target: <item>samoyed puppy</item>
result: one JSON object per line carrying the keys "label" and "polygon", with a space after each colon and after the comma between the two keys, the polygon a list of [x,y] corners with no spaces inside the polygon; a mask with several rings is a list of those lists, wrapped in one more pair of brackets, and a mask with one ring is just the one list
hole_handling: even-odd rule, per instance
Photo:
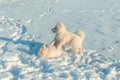
{"label": "samoyed puppy", "polygon": [[85,33],[81,31],[82,32],[77,31],[79,32],[72,33],[67,30],[64,25],[63,22],[58,23],[55,27],[56,28],[50,29],[54,32],[52,33],[56,33],[56,35],[54,40],[55,42],[54,41],[54,46],[57,48],[62,48],[60,47],[65,45],[66,45],[66,44],[71,46],[73,49],[75,53],[79,54],[83,53],[82,46],[83,41],[85,38]]}
{"label": "samoyed puppy", "polygon": [[59,57],[62,53],[63,51],[57,48],[52,44],[56,43],[53,41],[48,47],[44,44],[43,44],[41,49],[40,50],[40,56],[46,58],[52,58]]}

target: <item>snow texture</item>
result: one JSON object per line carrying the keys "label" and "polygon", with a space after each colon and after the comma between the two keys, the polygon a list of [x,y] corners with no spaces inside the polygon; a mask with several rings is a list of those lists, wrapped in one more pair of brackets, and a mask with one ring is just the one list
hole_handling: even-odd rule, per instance
{"label": "snow texture", "polygon": [[[120,0],[0,0],[0,80],[120,80],[120,58],[119,60],[120,54]],[[54,39],[55,35],[51,30],[59,21],[63,21],[66,27],[69,31],[74,32],[78,30],[83,30],[86,34],[86,38],[83,44],[84,53],[80,55],[75,54],[69,46],[66,46],[66,51],[61,56],[56,58],[50,59],[39,57],[39,50],[44,42],[47,46]]]}

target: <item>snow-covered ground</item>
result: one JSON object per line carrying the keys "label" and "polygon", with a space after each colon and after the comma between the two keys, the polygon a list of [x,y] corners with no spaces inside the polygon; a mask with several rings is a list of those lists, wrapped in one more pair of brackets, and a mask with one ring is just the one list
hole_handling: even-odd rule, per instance
{"label": "snow-covered ground", "polygon": [[[0,80],[120,80],[120,58],[119,60],[120,54],[120,0],[0,0]],[[72,49],[68,46],[65,54],[57,58],[51,59],[39,58],[38,55],[39,50],[41,47],[42,43],[46,43],[48,45],[54,38],[55,34],[53,34],[51,30],[56,24],[56,23],[62,21],[63,21],[65,25],[69,31],[74,32],[77,30],[83,30],[86,34],[86,38],[83,45],[84,47],[84,53],[81,55],[77,55],[73,53]]]}

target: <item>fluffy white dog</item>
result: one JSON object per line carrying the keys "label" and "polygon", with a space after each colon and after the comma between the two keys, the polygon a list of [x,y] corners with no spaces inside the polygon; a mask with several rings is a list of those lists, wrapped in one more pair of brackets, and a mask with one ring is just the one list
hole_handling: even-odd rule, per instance
{"label": "fluffy white dog", "polygon": [[47,47],[44,43],[41,49],[40,50],[40,56],[46,58],[54,58],[60,56],[63,51],[59,49],[55,49],[57,48],[53,45],[54,43],[54,41]]}
{"label": "fluffy white dog", "polygon": [[72,33],[67,30],[66,29],[63,23],[62,22],[58,23],[55,27],[55,28],[52,29],[53,33],[56,33],[55,40],[54,38],[55,43],[53,45],[58,49],[63,48],[60,46],[63,46],[67,44],[70,45],[73,49],[75,53],[79,54],[83,53],[82,48],[82,44],[85,37],[85,36],[84,32],[78,32]]}

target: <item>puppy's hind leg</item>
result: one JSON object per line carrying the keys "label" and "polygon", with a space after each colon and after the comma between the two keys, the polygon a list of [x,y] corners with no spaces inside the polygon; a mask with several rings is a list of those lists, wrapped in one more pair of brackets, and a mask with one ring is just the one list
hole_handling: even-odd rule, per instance
{"label": "puppy's hind leg", "polygon": [[77,54],[79,54],[79,49],[75,49],[74,47],[73,51]]}
{"label": "puppy's hind leg", "polygon": [[83,52],[83,50],[82,45],[79,49],[79,50],[78,54],[82,54]]}
{"label": "puppy's hind leg", "polygon": [[82,54],[83,52],[82,47],[78,48],[75,48],[73,49],[76,54]]}

